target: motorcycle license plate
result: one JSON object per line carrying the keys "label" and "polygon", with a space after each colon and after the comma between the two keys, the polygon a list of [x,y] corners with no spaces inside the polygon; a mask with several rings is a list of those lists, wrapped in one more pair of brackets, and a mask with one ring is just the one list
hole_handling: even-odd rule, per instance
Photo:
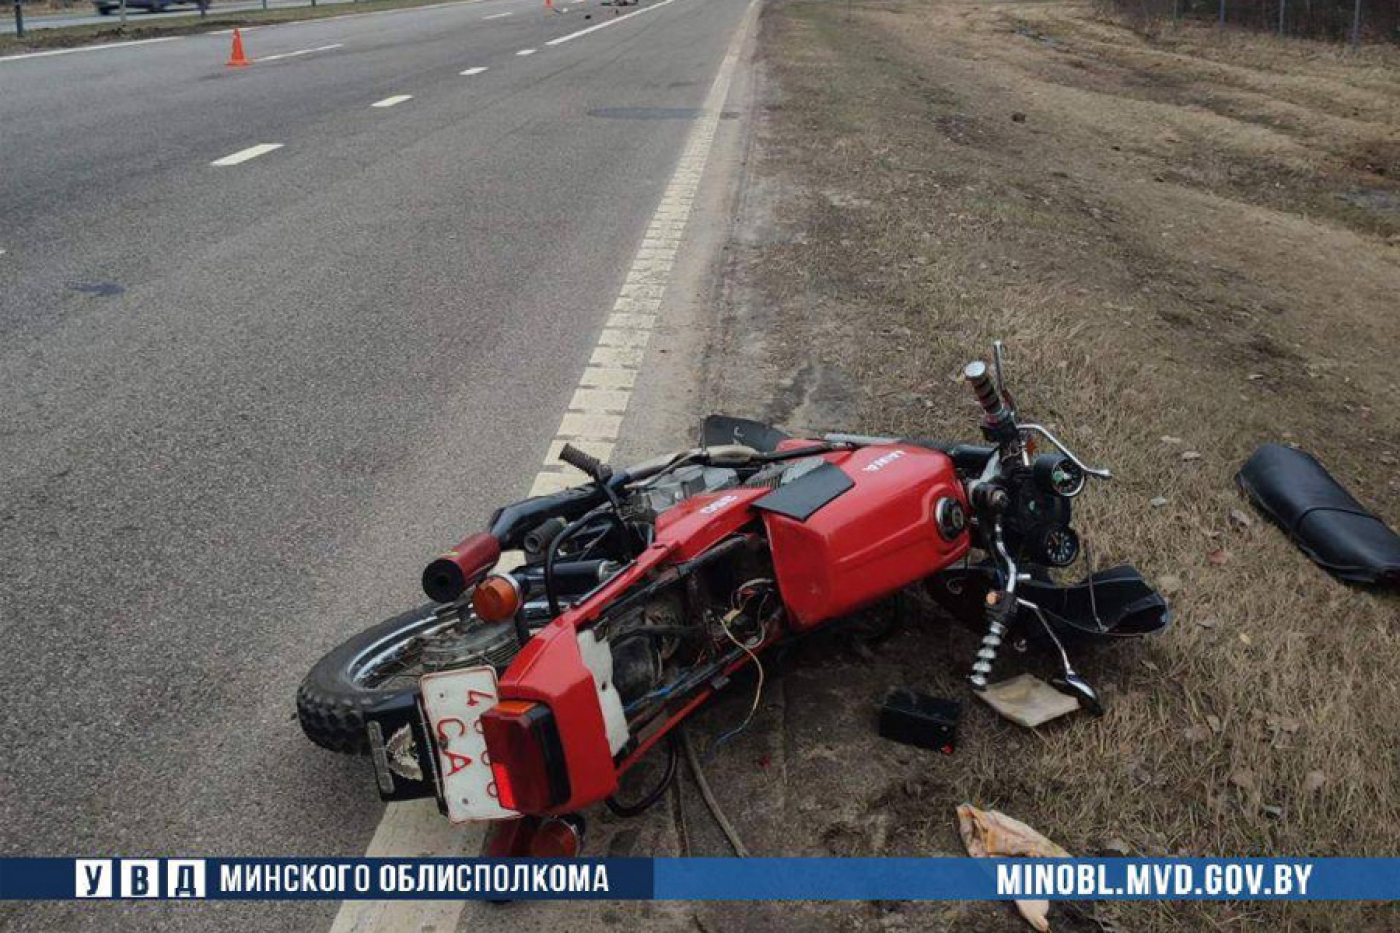
{"label": "motorcycle license plate", "polygon": [[498,702],[496,674],[490,666],[426,674],[419,680],[422,700],[431,731],[440,772],[442,797],[452,823],[516,817],[518,812],[501,807],[496,797],[496,790],[479,718]]}

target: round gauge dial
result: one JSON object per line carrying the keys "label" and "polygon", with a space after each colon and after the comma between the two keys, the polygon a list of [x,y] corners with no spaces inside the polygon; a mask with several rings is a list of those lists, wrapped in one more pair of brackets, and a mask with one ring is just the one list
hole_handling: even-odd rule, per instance
{"label": "round gauge dial", "polygon": [[1087,478],[1084,470],[1066,456],[1049,455],[1038,458],[1034,466],[1034,471],[1039,485],[1046,491],[1065,498],[1071,498],[1079,494],[1084,487]]}
{"label": "round gauge dial", "polygon": [[1065,567],[1074,563],[1079,553],[1080,547],[1079,536],[1070,528],[1062,526],[1047,528],[1041,536],[1040,545],[1041,555],[1047,565],[1058,567]]}

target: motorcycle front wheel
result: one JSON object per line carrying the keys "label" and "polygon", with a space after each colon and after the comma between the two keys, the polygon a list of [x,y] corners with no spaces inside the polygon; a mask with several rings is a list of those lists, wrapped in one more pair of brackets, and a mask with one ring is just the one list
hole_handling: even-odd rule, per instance
{"label": "motorcycle front wheel", "polygon": [[297,690],[297,715],[304,733],[315,744],[338,753],[361,755],[369,754],[366,712],[376,705],[399,694],[416,691],[422,671],[422,647],[429,638],[457,622],[455,615],[440,616],[438,604],[427,604],[373,626],[336,647],[313,666]]}

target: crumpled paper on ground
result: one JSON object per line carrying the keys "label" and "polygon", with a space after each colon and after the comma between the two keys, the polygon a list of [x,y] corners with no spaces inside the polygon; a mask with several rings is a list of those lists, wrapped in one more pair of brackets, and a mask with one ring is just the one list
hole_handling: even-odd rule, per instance
{"label": "crumpled paper on ground", "polygon": [[[984,811],[965,803],[957,807],[959,831],[969,855],[973,857],[997,857],[1070,858],[1068,852],[1026,824],[997,811]],[[1048,918],[1049,900],[1018,900],[1014,902],[1022,915],[1036,930],[1046,933],[1050,927]]]}
{"label": "crumpled paper on ground", "polygon": [[1077,699],[1060,692],[1050,685],[1030,674],[1023,674],[991,685],[975,694],[1004,717],[1026,728],[1035,728],[1044,723],[1079,709],[1081,705]]}

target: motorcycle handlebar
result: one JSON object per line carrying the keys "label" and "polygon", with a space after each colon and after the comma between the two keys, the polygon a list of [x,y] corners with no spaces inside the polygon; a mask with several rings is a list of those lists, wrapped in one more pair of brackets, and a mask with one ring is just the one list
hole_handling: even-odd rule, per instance
{"label": "motorcycle handlebar", "polygon": [[599,459],[588,454],[570,444],[565,443],[558,456],[561,461],[580,470],[597,482],[603,482],[611,476],[612,470]]}
{"label": "motorcycle handlebar", "polygon": [[985,363],[981,361],[973,361],[964,368],[964,377],[990,421],[1000,421],[1007,415],[1003,401]]}

